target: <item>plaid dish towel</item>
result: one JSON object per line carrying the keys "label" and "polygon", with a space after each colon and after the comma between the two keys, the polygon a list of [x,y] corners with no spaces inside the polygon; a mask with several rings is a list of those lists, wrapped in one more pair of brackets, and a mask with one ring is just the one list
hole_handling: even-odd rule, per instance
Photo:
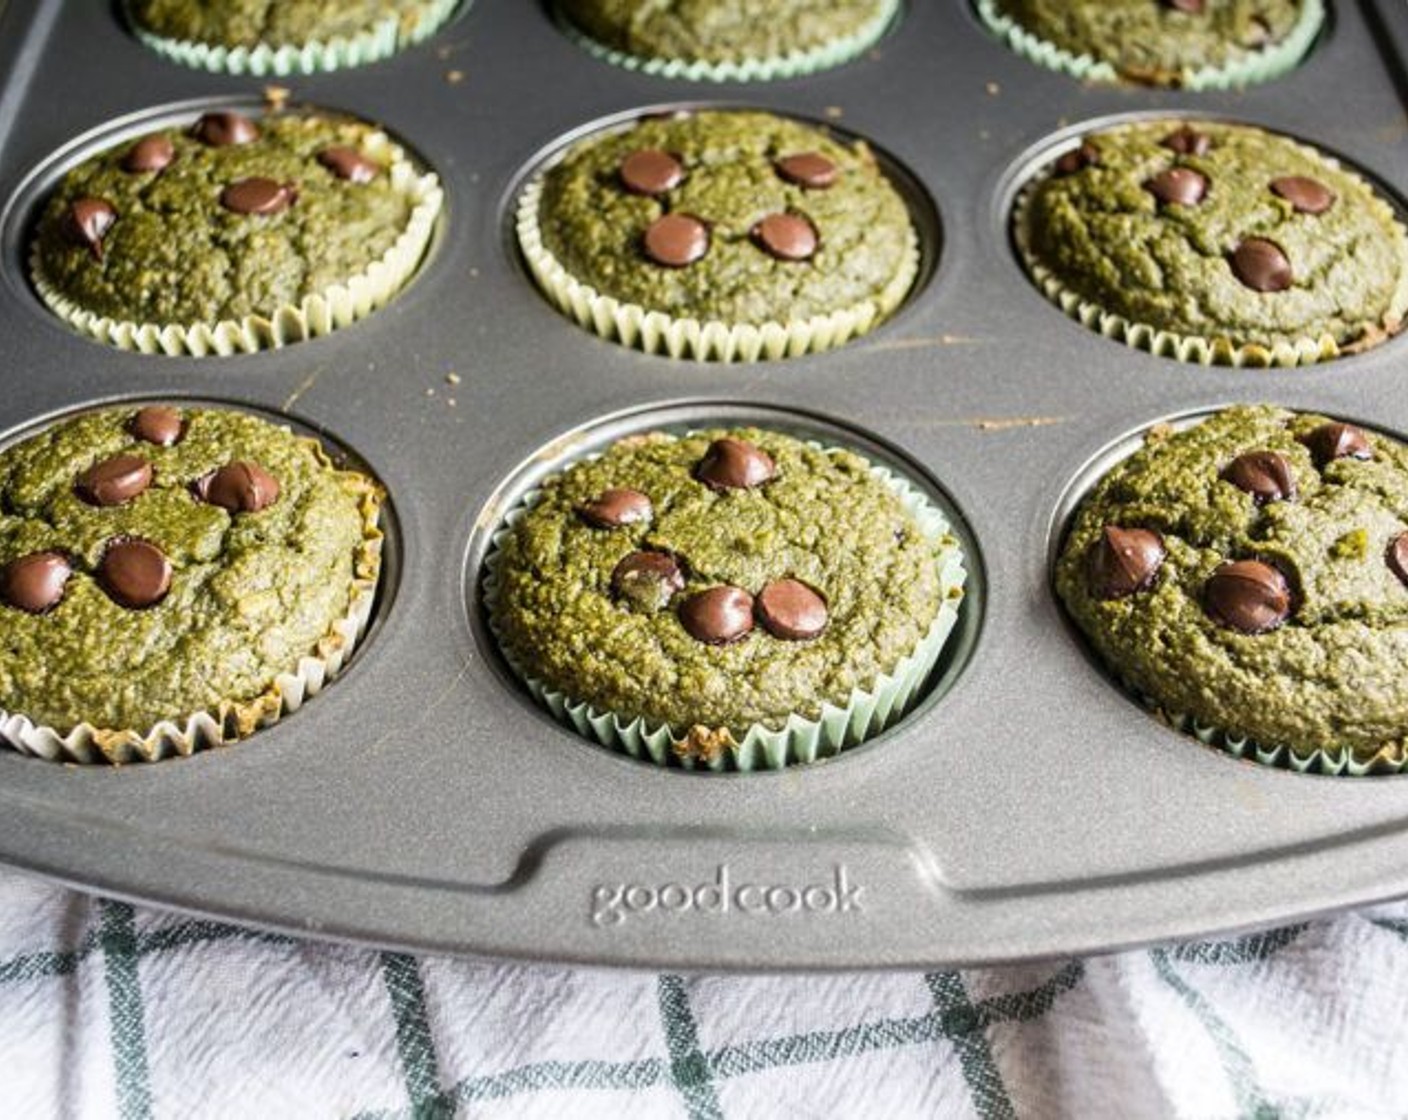
{"label": "plaid dish towel", "polygon": [[1244,937],[1017,968],[770,978],[697,977],[465,962],[312,943],[95,899],[5,872],[0,873],[0,1117],[690,1117],[1391,1117],[1408,1113],[1408,903]]}

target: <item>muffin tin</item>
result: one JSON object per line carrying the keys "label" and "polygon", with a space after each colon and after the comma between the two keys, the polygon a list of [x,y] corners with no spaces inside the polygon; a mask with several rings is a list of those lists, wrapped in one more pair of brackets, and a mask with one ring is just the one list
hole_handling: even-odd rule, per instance
{"label": "muffin tin", "polygon": [[[1069,630],[1050,590],[1048,558],[1069,504],[1109,448],[1153,422],[1242,399],[1274,401],[1408,433],[1406,340],[1308,370],[1267,372],[1189,367],[1114,344],[1063,317],[1024,278],[1007,241],[1007,202],[1034,158],[1095,124],[1147,111],[1224,115],[1298,135],[1368,171],[1391,191],[1408,189],[1408,29],[1399,0],[1339,0],[1325,35],[1298,72],[1238,95],[1086,87],[1034,67],[985,34],[962,0],[916,0],[872,55],[835,71],[776,84],[704,86],[634,75],[599,62],[562,37],[546,8],[513,0],[478,0],[429,42],[370,68],[284,82],[297,98],[381,122],[440,173],[448,197],[441,232],[419,278],[386,309],[320,340],[235,359],[160,358],[110,351],[73,334],[42,307],[24,278],[25,222],[40,183],[30,173],[76,137],[130,115],[259,95],[257,82],[192,73],[150,54],[125,31],[112,6],[11,0],[0,10],[1,336],[7,341],[0,426],[13,434],[50,415],[115,399],[217,398],[281,412],[350,447],[389,487],[393,522],[383,603],[367,640],[337,684],[296,714],[240,746],[152,766],[72,768],[0,753],[0,860],[87,888],[280,929],[424,950],[620,965],[767,970],[951,965],[1067,954],[1252,926],[1408,893],[1399,847],[1408,831],[1408,781],[1316,778],[1238,762],[1154,722],[1107,680]],[[487,637],[477,600],[480,561],[502,509],[553,467],[630,430],[719,419],[766,420],[849,443],[920,476],[968,526],[970,584],[961,625],[929,696],[895,730],[829,763],[766,774],[714,775],[665,770],[613,755],[554,723],[514,684]],[[514,185],[565,134],[624,112],[703,101],[754,105],[836,123],[892,153],[932,195],[944,231],[933,279],[883,327],[833,353],[757,366],[674,363],[599,341],[559,315],[537,293],[512,249]]]}

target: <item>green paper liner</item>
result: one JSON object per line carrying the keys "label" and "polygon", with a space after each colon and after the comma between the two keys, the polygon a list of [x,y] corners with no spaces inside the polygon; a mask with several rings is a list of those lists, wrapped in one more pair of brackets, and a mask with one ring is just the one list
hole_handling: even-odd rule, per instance
{"label": "green paper liner", "polygon": [[80,333],[120,349],[150,354],[202,356],[258,352],[321,336],[355,321],[386,305],[416,272],[430,242],[443,201],[443,191],[434,172],[417,172],[401,149],[383,133],[373,131],[361,140],[361,152],[387,168],[392,185],[414,204],[405,229],[382,257],[348,280],[305,297],[298,305],[279,306],[271,315],[250,315],[238,320],[191,324],[157,324],[115,319],[86,310],[52,284],[43,271],[37,244],[30,249],[30,274],[37,292],[49,309]]}
{"label": "green paper liner", "polygon": [[652,725],[642,717],[625,721],[615,713],[572,698],[528,674],[509,651],[495,623],[493,606],[498,594],[497,563],[502,542],[540,498],[541,490],[529,491],[494,534],[484,564],[483,592],[489,626],[507,663],[541,705],[584,737],[618,752],[662,765],[741,771],[774,770],[831,757],[880,733],[904,714],[935,665],[946,640],[957,621],[966,575],[963,557],[945,516],[908,482],[887,469],[871,464],[871,471],[894,492],[927,538],[945,545],[937,561],[942,603],[929,629],[913,651],[865,689],[854,689],[844,707],[824,701],[820,716],[812,720],[793,712],[779,730],[752,723],[738,736],[730,729],[674,728],[667,724]]}
{"label": "green paper liner", "polygon": [[149,729],[102,729],[84,721],[66,733],[0,707],[0,741],[19,752],[52,761],[79,764],[153,762],[235,742],[273,724],[294,711],[336,677],[364,635],[372,614],[379,577],[383,538],[379,525],[382,497],[379,487],[369,481],[361,488],[360,509],[363,520],[363,541],[355,561],[347,613],[335,621],[313,649],[290,671],[277,674],[263,693],[249,700],[222,702],[218,707],[189,714],[178,719],[159,721]]}
{"label": "green paper liner", "polygon": [[1125,75],[1113,64],[1087,53],[1076,54],[1030,32],[998,9],[997,0],[977,0],[976,7],[982,22],[1017,54],[1044,68],[1066,74],[1084,82],[1172,86],[1193,91],[1230,90],[1274,79],[1296,67],[1308,52],[1324,23],[1325,11],[1323,0],[1306,0],[1299,20],[1285,39],[1247,57],[1219,66],[1207,66],[1183,70],[1176,81],[1149,82]]}
{"label": "green paper liner", "polygon": [[1322,152],[1302,144],[1297,147],[1360,183],[1369,191],[1369,203],[1376,215],[1392,229],[1398,245],[1400,264],[1398,283],[1379,322],[1364,324],[1361,337],[1342,343],[1328,333],[1278,341],[1270,346],[1254,343],[1236,344],[1227,336],[1208,337],[1184,334],[1133,321],[1104,308],[1072,289],[1035,255],[1030,245],[1027,217],[1032,193],[1049,175],[1049,171],[1034,177],[1018,194],[1012,216],[1013,240],[1030,279],[1044,295],[1070,317],[1103,336],[1155,355],[1206,366],[1222,365],[1240,368],[1290,368],[1309,365],[1369,349],[1402,331],[1408,311],[1408,233],[1397,213],[1363,178]]}
{"label": "green paper liner", "polygon": [[745,82],[768,81],[801,76],[842,65],[853,60],[872,46],[883,36],[900,12],[901,0],[884,0],[881,11],[854,33],[810,50],[797,50],[781,56],[743,57],[719,61],[691,60],[632,54],[601,43],[576,26],[558,6],[553,5],[557,21],[568,38],[595,57],[622,68],[658,77],[699,82]]}
{"label": "green paper liner", "polygon": [[1116,672],[1116,678],[1124,689],[1142,706],[1171,728],[1242,760],[1301,773],[1347,777],[1362,777],[1403,773],[1408,767],[1408,753],[1401,748],[1382,747],[1367,756],[1348,746],[1304,752],[1285,744],[1266,746],[1242,735],[1202,723],[1190,715],[1170,711],[1128,679]]}
{"label": "green paper liner", "polygon": [[918,277],[920,261],[919,239],[911,224],[909,231],[910,245],[900,270],[876,296],[844,309],[803,320],[741,324],[674,316],[601,294],[595,288],[576,279],[543,244],[538,214],[544,184],[541,173],[524,187],[517,206],[516,228],[520,249],[539,288],[562,313],[603,338],[650,353],[706,361],[745,361],[773,360],[830,350],[873,329],[900,305]]}
{"label": "green paper liner", "polygon": [[133,16],[128,2],[124,1],[124,14],[135,36],[150,49],[176,63],[208,72],[263,77],[318,74],[377,62],[426,39],[443,25],[453,13],[460,0],[425,0],[414,13],[381,19],[372,30],[357,35],[278,46],[261,43],[251,47],[234,47],[192,40],[180,40],[160,36],[143,27]]}

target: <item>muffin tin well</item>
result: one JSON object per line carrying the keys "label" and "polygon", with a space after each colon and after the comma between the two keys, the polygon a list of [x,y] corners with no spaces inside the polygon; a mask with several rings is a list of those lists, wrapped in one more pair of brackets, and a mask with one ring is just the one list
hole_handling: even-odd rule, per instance
{"label": "muffin tin well", "polygon": [[[1029,267],[1020,244],[1019,224],[1034,189],[1049,176],[1062,156],[1079,148],[1086,136],[1106,133],[1127,126],[1150,126],[1165,122],[1170,130],[1202,121],[1263,130],[1300,145],[1357,179],[1374,193],[1377,210],[1408,227],[1408,213],[1402,195],[1373,170],[1368,170],[1330,148],[1293,133],[1284,133],[1233,115],[1191,111],[1176,113],[1144,110],[1103,117],[1066,126],[1021,154],[1013,162],[995,196],[994,220],[1010,247],[1017,267],[1035,288],[1043,292],[1054,309],[1111,340],[1154,353],[1171,361],[1198,362],[1197,351],[1180,358],[1190,340],[1145,326],[1130,325],[1116,313],[1079,299],[1072,289],[1053,291],[1058,279],[1048,268],[1043,278],[1039,268]],[[1303,351],[1297,356],[1278,355],[1276,365],[1312,364]],[[1317,356],[1314,361],[1341,361],[1346,355],[1343,351],[1331,357]],[[1234,353],[1234,361],[1240,363],[1246,355]],[[1210,364],[1226,364],[1225,355]],[[1395,342],[1392,337],[1377,345]],[[1270,356],[1263,348],[1262,359]]]}
{"label": "muffin tin well", "polygon": [[[150,357],[97,347],[54,321],[27,289],[22,250],[26,216],[75,139],[149,110],[263,96],[260,82],[170,66],[133,39],[109,5],[9,0],[0,14],[0,197],[11,199],[1,234],[0,336],[6,340],[0,430],[108,399],[212,398],[317,421],[372,464],[396,504],[400,576],[375,633],[328,695],[237,747],[146,767],[68,768],[0,752],[0,860],[94,889],[282,929],[421,949],[630,966],[769,969],[886,968],[1027,959],[1257,925],[1408,893],[1408,875],[1396,853],[1408,828],[1408,781],[1314,780],[1213,755],[1129,704],[1072,639],[1048,583],[1052,523],[1074,476],[1121,432],[1239,400],[1268,400],[1408,431],[1403,340],[1312,369],[1262,372],[1186,366],[1115,345],[1055,312],[1015,265],[1006,234],[1007,205],[1024,159],[1090,123],[1136,113],[1228,116],[1305,138],[1402,191],[1408,184],[1402,133],[1408,39],[1398,0],[1338,0],[1333,27],[1295,73],[1235,95],[1089,87],[1030,65],[981,29],[964,0],[909,4],[897,31],[847,67],[788,81],[700,87],[610,67],[564,38],[544,5],[481,0],[433,39],[374,66],[288,81],[293,98],[375,121],[418,153],[442,178],[448,204],[435,248],[418,279],[377,315],[303,344],[224,361]],[[773,773],[705,778],[637,763],[590,745],[527,701],[499,664],[472,597],[487,537],[521,488],[589,442],[677,413],[683,422],[747,405],[856,440],[943,489],[982,556],[983,594],[970,596],[964,635],[924,702],[881,738],[832,762]],[[587,334],[541,299],[516,259],[506,215],[524,174],[587,122],[610,123],[703,94],[824,123],[874,142],[942,208],[942,254],[928,283],[882,328],[830,353],[754,366],[680,362],[627,350]],[[593,923],[593,898],[626,885],[835,883],[855,888],[850,909],[826,914],[642,913],[608,927]]]}
{"label": "muffin tin well", "polygon": [[[1151,711],[1191,739],[1216,747],[1230,760],[1233,756],[1293,770],[1310,778],[1323,777],[1341,781],[1343,776],[1391,777],[1394,773],[1380,760],[1371,765],[1339,759],[1328,763],[1319,753],[1298,755],[1281,745],[1265,746],[1249,740],[1225,734],[1179,714],[1166,712],[1157,699],[1145,696],[1125,682],[1115,668],[1100,657],[1062,603],[1062,618],[1072,639],[1122,696],[1145,711]],[[1197,426],[1217,413],[1219,409],[1197,409],[1153,419],[1102,447],[1078,470],[1058,500],[1049,527],[1047,550],[1052,596],[1061,599],[1056,588],[1056,570],[1073,521],[1082,502],[1110,471],[1143,447],[1153,431],[1162,428],[1180,432]],[[1354,416],[1336,415],[1329,417],[1402,443],[1403,435]],[[1229,558],[1249,558],[1245,552]],[[1331,772],[1329,766],[1343,767]],[[1311,411],[1292,407],[1292,411]]]}
{"label": "muffin tin well", "polygon": [[[379,629],[394,600],[400,576],[400,533],[392,499],[383,489],[372,520],[364,524],[361,546],[372,545],[376,579],[348,578],[354,593],[346,616],[324,635],[337,638],[318,648],[298,651],[299,664],[282,667],[273,687],[274,706],[261,712],[257,727],[284,721],[339,678]],[[166,759],[236,741],[233,721],[212,708],[193,708],[177,720],[128,725],[99,722],[94,712],[93,723],[70,735],[70,726],[48,727],[30,709],[8,706],[3,718],[5,745],[35,756],[70,763],[134,763]],[[170,394],[159,399],[116,397],[69,408],[0,435],[0,454],[87,414],[102,412],[130,418],[146,405],[172,405],[186,415],[172,444],[184,442],[187,420],[196,409],[248,415],[318,444],[333,469],[352,471],[379,486],[376,472],[360,457],[325,431],[286,414],[237,402]],[[160,521],[133,519],[114,508],[109,521],[78,525],[77,532],[90,531],[93,524],[106,525],[107,547],[132,537],[134,524],[158,525],[156,534],[146,539],[169,552],[172,542],[161,537]],[[156,451],[129,434],[124,441],[145,459],[150,451],[157,464],[155,478],[149,473],[141,487],[161,485],[169,452]],[[173,563],[172,591],[184,565],[209,568],[226,562],[220,557],[193,560],[189,554]],[[32,505],[9,512],[30,523],[41,518]],[[189,520],[177,534],[179,550],[189,550]],[[90,580],[98,573],[68,556],[75,570],[85,569]],[[132,603],[117,599],[124,606],[138,611],[156,603]],[[123,501],[94,499],[95,504],[121,506]],[[74,513],[69,509],[58,524],[73,523]],[[58,545],[59,552],[79,552],[77,546]],[[294,551],[303,551],[307,541],[293,540]],[[91,682],[94,669],[77,670]],[[316,664],[302,665],[302,658],[313,658]],[[40,619],[40,631],[52,620]],[[192,481],[183,490],[196,490]]]}
{"label": "muffin tin well", "polygon": [[[10,284],[22,283],[28,296],[40,303],[44,313],[66,330],[79,330],[78,324],[59,316],[52,300],[63,297],[51,289],[46,293],[34,265],[33,248],[40,212],[65,175],[77,166],[132,139],[161,130],[189,126],[206,113],[232,110],[257,120],[272,111],[350,119],[354,116],[336,109],[288,101],[284,95],[275,100],[246,96],[202,99],[152,107],[106,122],[66,143],[36,165],[9,198],[0,214],[0,250]],[[422,251],[401,254],[398,275],[410,270],[409,278],[380,299],[391,303],[416,281],[432,257],[443,226],[443,193],[437,185],[433,167],[394,136],[389,143],[399,150],[396,160],[405,163],[406,178],[392,178],[399,192],[417,204],[401,241],[408,241],[411,228],[419,232],[412,244],[425,246]],[[119,347],[154,354],[194,353],[190,341],[177,341],[168,335],[186,339],[185,326],[163,328],[159,337],[141,338],[147,327]],[[257,321],[262,350],[309,340],[304,337],[275,341],[275,322],[294,312],[291,306],[272,316],[247,316],[242,322],[247,333]],[[226,353],[234,323],[226,321],[207,343],[224,356],[246,352],[242,342]],[[350,313],[354,321],[380,310],[375,303],[356,312],[330,310],[329,290],[316,293],[334,324]],[[308,315],[305,330],[310,338],[347,326],[319,324],[320,316]],[[386,274],[388,256],[368,266],[358,284],[379,272]],[[429,211],[428,220],[416,223],[423,209]],[[94,341],[112,342],[112,331]],[[308,312],[310,299],[305,298],[299,311]]]}
{"label": "muffin tin well", "polygon": [[[759,427],[825,446],[852,450],[916,488],[945,518],[959,546],[967,574],[957,622],[939,654],[939,660],[902,716],[884,731],[847,750],[833,761],[839,765],[859,750],[877,748],[893,730],[937,702],[955,684],[975,650],[981,632],[985,581],[982,554],[961,510],[939,482],[911,458],[872,434],[804,410],[765,407],[742,402],[687,402],[632,411],[603,418],[560,437],[531,456],[503,482],[477,520],[468,548],[465,598],[476,637],[486,659],[492,659],[508,686],[523,694],[524,703],[533,704],[517,675],[508,667],[488,621],[485,600],[487,573],[485,558],[493,554],[495,537],[504,529],[506,512],[518,509],[543,480],[573,464],[595,456],[623,438],[653,432],[680,434],[707,428]],[[691,773],[719,773],[701,766],[689,768]]]}
{"label": "muffin tin well", "polygon": [[[549,302],[553,299],[533,279],[532,268],[525,256],[519,230],[526,191],[583,140],[627,130],[644,118],[692,113],[697,110],[752,111],[761,107],[743,101],[711,102],[694,100],[652,104],[577,125],[535,154],[516,175],[503,203],[506,249],[521,266],[525,280]],[[828,121],[782,111],[781,115],[827,134],[848,147],[866,143],[882,173],[904,201],[918,242],[919,258],[916,276],[894,310],[863,334],[886,328],[920,297],[939,267],[943,244],[943,226],[939,206],[914,173],[895,156],[862,136]]]}

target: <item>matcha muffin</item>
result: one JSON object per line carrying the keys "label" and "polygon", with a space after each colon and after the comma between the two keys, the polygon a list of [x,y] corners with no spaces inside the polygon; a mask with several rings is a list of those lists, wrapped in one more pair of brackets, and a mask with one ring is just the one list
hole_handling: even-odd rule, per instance
{"label": "matcha muffin", "polygon": [[485,587],[490,624],[508,661],[539,701],[583,733],[611,747],[660,762],[753,770],[818,759],[872,736],[901,714],[931,669],[957,615],[964,579],[962,556],[943,516],[907,483],[849,450],[826,448],[771,430],[747,428],[633,436],[551,478],[512,515],[494,541]]}
{"label": "matcha muffin", "polygon": [[656,353],[720,360],[775,358],[828,349],[870,329],[901,304],[918,274],[918,239],[906,205],[863,142],[846,143],[813,126],[758,111],[707,111],[651,117],[584,139],[523,189],[518,210],[519,242],[535,279],[560,310],[597,334]]}
{"label": "matcha muffin", "polygon": [[378,61],[431,35],[450,17],[459,0],[266,0],[126,0],[129,21],[138,37],[157,52],[182,64],[214,72],[262,75],[310,74]]}
{"label": "matcha muffin", "polygon": [[1043,66],[1089,81],[1211,89],[1238,87],[1273,78],[1293,68],[1311,47],[1325,19],[1324,0],[976,0],[983,22],[1020,54]]}
{"label": "matcha muffin", "polygon": [[9,744],[28,753],[80,762],[152,760],[246,736],[293,709],[337,672],[369,618],[380,560],[380,487],[362,474],[336,468],[318,442],[248,413],[228,409],[151,405],[101,409],[62,420],[0,453],[0,732]]}
{"label": "matcha muffin", "polygon": [[1227,122],[1159,120],[1133,122],[1088,135],[1029,183],[1016,201],[1013,236],[1028,271],[1047,297],[1090,328],[1132,345],[1186,361],[1244,366],[1293,366],[1367,349],[1400,330],[1408,299],[1408,238],[1396,212],[1364,179],[1318,151],[1278,134]]}
{"label": "matcha muffin", "polygon": [[194,355],[258,350],[326,333],[380,308],[410,279],[429,242],[442,197],[435,175],[415,171],[401,149],[375,128],[359,121],[308,112],[271,113],[258,119],[233,111],[212,111],[185,127],[168,128],[121,142],[66,172],[41,211],[32,245],[31,272],[40,295],[53,311],[82,333],[124,349]]}
{"label": "matcha muffin", "polygon": [[1179,725],[1236,754],[1301,770],[1351,774],[1400,771],[1408,759],[1408,680],[1402,669],[1408,654],[1408,447],[1396,440],[1329,417],[1264,406],[1228,408],[1188,429],[1151,428],[1141,449],[1109,471],[1077,509],[1056,566],[1056,587],[1071,616],[1116,676]]}
{"label": "matcha muffin", "polygon": [[568,34],[592,53],[622,67],[668,77],[713,81],[766,80],[804,74],[846,63],[872,46],[900,13],[900,0],[666,0],[662,3],[642,4],[635,0],[558,0],[557,9]]}

